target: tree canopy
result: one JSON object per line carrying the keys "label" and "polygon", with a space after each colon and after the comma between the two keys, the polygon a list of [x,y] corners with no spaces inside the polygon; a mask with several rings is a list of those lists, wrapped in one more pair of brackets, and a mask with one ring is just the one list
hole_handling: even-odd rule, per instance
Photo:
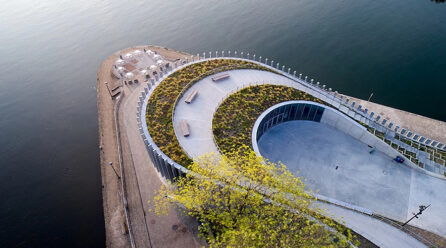
{"label": "tree canopy", "polygon": [[178,179],[174,184],[162,188],[156,198],[156,212],[160,214],[164,213],[168,206],[173,204],[178,205],[188,214],[198,219],[200,223],[200,234],[211,247],[345,247],[349,246],[348,241],[357,242],[347,229],[330,219],[325,217],[319,209],[309,206],[316,199],[304,191],[305,185],[299,177],[295,177],[283,164],[276,164],[256,155],[253,151],[245,148],[222,156],[213,154],[205,155],[195,160],[189,168],[191,172],[184,177]]}

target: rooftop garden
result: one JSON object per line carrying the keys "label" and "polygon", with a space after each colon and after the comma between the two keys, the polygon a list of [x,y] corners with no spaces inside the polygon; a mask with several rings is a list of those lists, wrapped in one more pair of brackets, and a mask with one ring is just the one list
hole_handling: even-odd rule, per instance
{"label": "rooftop garden", "polygon": [[249,69],[268,70],[266,68],[251,62],[233,59],[218,59],[214,60],[209,60],[193,64],[183,68],[175,72],[162,81],[156,88],[148,100],[146,118],[148,130],[151,135],[153,140],[161,150],[169,157],[176,162],[186,167],[193,162],[182,149],[174,133],[172,118],[172,114],[178,97],[181,96],[182,92],[198,81],[206,77],[222,71],[237,69]]}
{"label": "rooftop garden", "polygon": [[316,102],[328,105],[319,99],[312,96],[306,93],[290,87],[275,85],[267,85],[262,85],[254,86],[243,89],[229,96],[219,107],[214,116],[213,123],[213,131],[216,143],[222,153],[226,154],[239,147],[246,146],[251,148],[251,137],[252,129],[258,116],[270,107],[281,102],[292,100],[304,100]]}

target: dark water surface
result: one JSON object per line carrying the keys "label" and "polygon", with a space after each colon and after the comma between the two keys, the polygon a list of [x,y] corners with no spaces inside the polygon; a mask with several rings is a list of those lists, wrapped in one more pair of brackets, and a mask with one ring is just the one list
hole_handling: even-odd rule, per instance
{"label": "dark water surface", "polygon": [[279,61],[344,93],[365,99],[374,91],[374,101],[445,121],[446,71],[446,4],[422,0],[328,0],[274,1],[247,0],[205,1],[120,1],[78,0],[74,1],[40,0],[2,1],[0,9],[0,129],[0,247],[100,247],[105,245],[98,150],[96,93],[95,86],[96,72],[102,60],[115,51],[134,45],[155,44],[194,53],[212,50],[241,50]]}

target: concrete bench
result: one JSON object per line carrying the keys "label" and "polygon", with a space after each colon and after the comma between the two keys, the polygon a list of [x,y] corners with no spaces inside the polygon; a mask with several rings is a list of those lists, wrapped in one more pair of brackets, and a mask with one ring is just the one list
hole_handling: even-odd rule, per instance
{"label": "concrete bench", "polygon": [[184,137],[188,137],[190,134],[190,132],[188,124],[185,120],[182,120],[180,123],[180,129],[183,134]]}
{"label": "concrete bench", "polygon": [[218,81],[229,77],[229,74],[225,73],[223,74],[217,75],[213,77],[212,78],[213,81],[216,82]]}
{"label": "concrete bench", "polygon": [[197,90],[193,90],[187,97],[185,100],[186,103],[189,104],[193,101],[196,96],[198,92]]}

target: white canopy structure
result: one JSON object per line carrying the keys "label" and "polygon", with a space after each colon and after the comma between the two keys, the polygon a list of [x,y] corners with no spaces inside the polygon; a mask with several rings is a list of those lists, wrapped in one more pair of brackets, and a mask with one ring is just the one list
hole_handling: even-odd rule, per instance
{"label": "white canopy structure", "polygon": [[133,58],[133,55],[130,53],[128,53],[124,55],[125,60],[126,59],[130,59]]}
{"label": "white canopy structure", "polygon": [[148,74],[148,70],[144,69],[143,71],[142,69],[140,73],[143,75],[147,75]]}
{"label": "white canopy structure", "polygon": [[125,74],[125,77],[128,79],[130,79],[134,77],[134,74],[131,72],[129,72]]}
{"label": "white canopy structure", "polygon": [[133,55],[138,56],[142,55],[144,53],[140,50],[135,50],[134,52],[133,50]]}
{"label": "white canopy structure", "polygon": [[156,70],[158,67],[155,65],[151,65],[150,68],[150,70]]}
{"label": "white canopy structure", "polygon": [[153,59],[158,60],[163,58],[159,55],[157,54],[153,56]]}
{"label": "white canopy structure", "polygon": [[123,67],[117,67],[117,71],[120,73],[124,72],[125,70],[125,68]]}
{"label": "white canopy structure", "polygon": [[115,61],[115,65],[117,66],[121,66],[125,64],[125,61],[121,59],[119,59]]}
{"label": "white canopy structure", "polygon": [[157,60],[156,64],[159,66],[162,66],[164,62],[162,61],[164,60]]}
{"label": "white canopy structure", "polygon": [[147,50],[146,52],[150,57],[154,56],[154,52],[151,50]]}

